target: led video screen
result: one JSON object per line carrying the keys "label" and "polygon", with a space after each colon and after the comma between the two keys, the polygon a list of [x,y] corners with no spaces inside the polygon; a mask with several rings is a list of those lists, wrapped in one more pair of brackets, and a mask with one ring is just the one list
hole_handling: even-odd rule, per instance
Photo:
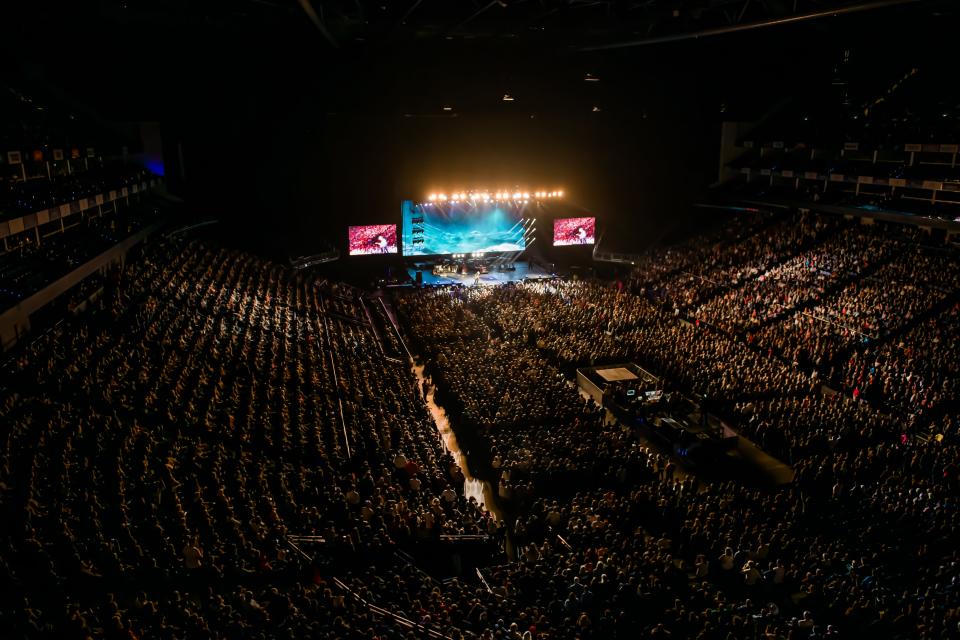
{"label": "led video screen", "polygon": [[403,232],[402,237],[404,255],[438,255],[458,253],[488,253],[522,251],[527,246],[528,229],[532,229],[532,220],[524,220],[522,206],[501,202],[473,202],[425,204],[418,205],[410,201],[404,201],[402,207]]}
{"label": "led video screen", "polygon": [[595,241],[595,235],[596,219],[593,217],[579,217],[573,218],[556,219],[554,222],[554,231],[553,246],[581,245],[592,245]]}
{"label": "led video screen", "polygon": [[397,224],[392,224],[355,226],[349,227],[349,255],[394,254],[398,252],[397,233]]}

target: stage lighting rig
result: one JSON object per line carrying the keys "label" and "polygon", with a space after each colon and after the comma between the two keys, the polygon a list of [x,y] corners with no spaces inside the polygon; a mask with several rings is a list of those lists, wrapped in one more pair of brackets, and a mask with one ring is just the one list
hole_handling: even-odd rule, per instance
{"label": "stage lighting rig", "polygon": [[448,202],[455,203],[468,202],[472,203],[509,202],[528,204],[530,200],[540,200],[562,198],[564,192],[560,190],[549,191],[543,190],[526,191],[522,190],[509,191],[505,190],[490,191],[485,189],[456,191],[449,194],[433,192],[428,195],[424,201],[419,203],[426,206],[430,206],[440,203]]}

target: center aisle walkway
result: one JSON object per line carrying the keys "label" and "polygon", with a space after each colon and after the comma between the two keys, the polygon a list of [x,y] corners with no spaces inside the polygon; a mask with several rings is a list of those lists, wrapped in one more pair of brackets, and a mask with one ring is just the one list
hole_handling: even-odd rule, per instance
{"label": "center aisle walkway", "polygon": [[[455,435],[450,425],[449,420],[444,409],[434,402],[435,388],[431,383],[426,398],[426,403],[435,424],[443,439],[445,447],[451,454],[464,475],[464,495],[468,498],[473,497],[480,504],[492,513],[498,521],[503,521],[503,514],[493,498],[493,491],[488,482],[473,477],[470,471],[463,453],[460,448]],[[413,369],[422,388],[425,381],[423,365],[416,365]]]}

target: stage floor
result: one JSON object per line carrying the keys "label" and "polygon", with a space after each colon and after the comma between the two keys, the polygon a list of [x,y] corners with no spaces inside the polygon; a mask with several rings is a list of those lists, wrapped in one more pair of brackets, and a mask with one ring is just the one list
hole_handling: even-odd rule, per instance
{"label": "stage floor", "polygon": [[[467,274],[445,273],[435,275],[427,269],[423,269],[423,285],[430,286],[459,284],[470,286],[476,285],[487,286],[531,279],[549,278],[553,276],[541,267],[524,262],[516,262],[514,271],[501,272],[497,271],[481,274],[478,284],[476,280],[476,272],[471,272]],[[411,279],[415,281],[417,269],[408,269]]]}

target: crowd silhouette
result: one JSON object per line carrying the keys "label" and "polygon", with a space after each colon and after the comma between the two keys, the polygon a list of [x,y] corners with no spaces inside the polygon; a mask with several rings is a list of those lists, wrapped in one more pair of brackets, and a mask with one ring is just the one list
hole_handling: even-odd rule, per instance
{"label": "crowd silhouette", "polygon": [[[758,214],[643,258],[627,283],[554,279],[502,285],[409,290],[384,305],[352,287],[306,276],[253,256],[182,237],[151,242],[92,309],[21,348],[3,371],[0,568],[5,591],[0,617],[6,637],[422,638],[948,638],[960,631],[960,560],[956,545],[960,428],[956,401],[958,285],[955,250],[909,230],[807,217],[780,219]],[[702,402],[796,472],[793,481],[779,487],[697,476],[580,394],[570,378],[576,366],[635,361],[661,376],[672,390]],[[424,391],[433,384],[474,474],[493,485],[499,518],[464,493],[463,474],[433,424]],[[425,363],[425,385],[404,360],[391,305],[408,346]],[[488,546],[476,572],[459,545],[474,537]],[[423,570],[440,557],[449,559],[443,576]]]}

